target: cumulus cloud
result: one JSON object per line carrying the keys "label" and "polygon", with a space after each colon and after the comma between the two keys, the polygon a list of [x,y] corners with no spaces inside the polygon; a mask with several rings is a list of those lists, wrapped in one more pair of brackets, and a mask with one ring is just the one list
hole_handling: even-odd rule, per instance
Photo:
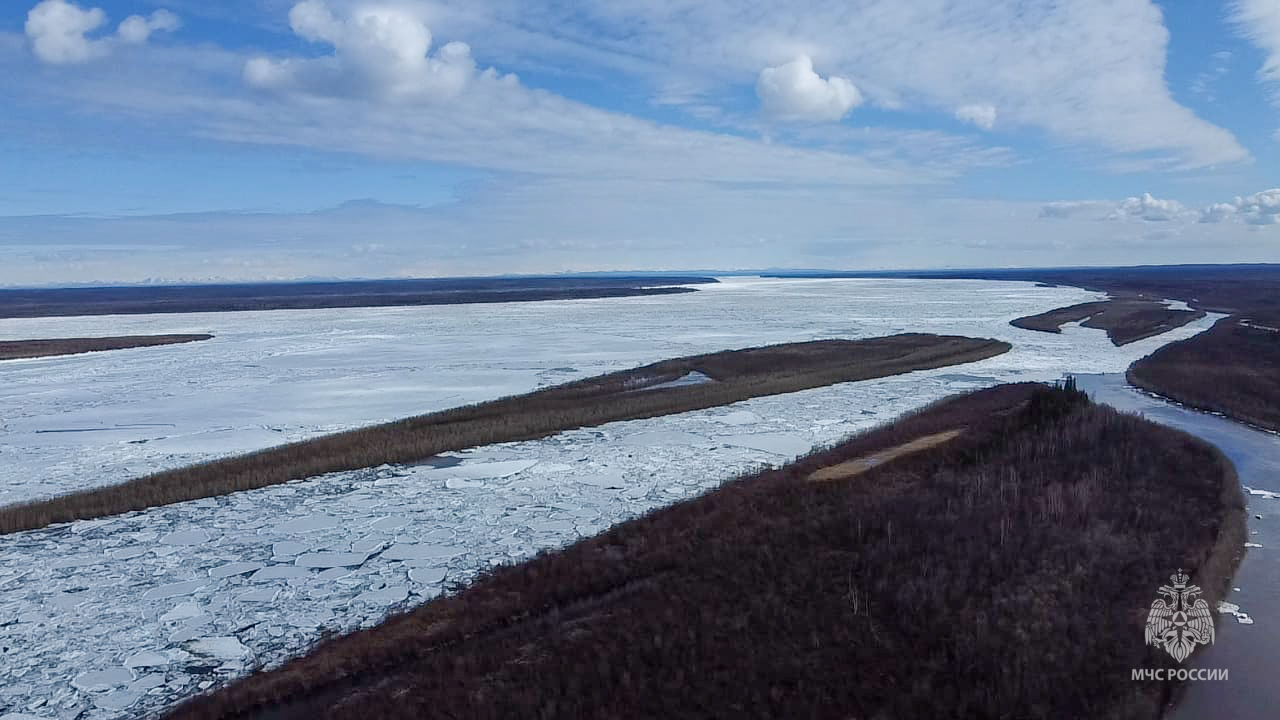
{"label": "cumulus cloud", "polygon": [[296,35],[308,41],[332,46],[334,53],[318,58],[288,58],[280,60],[263,57],[251,58],[244,67],[244,79],[250,86],[321,96],[364,96],[384,100],[440,100],[455,97],[477,79],[492,80],[515,84],[514,75],[499,77],[495,70],[478,71],[469,46],[462,42],[450,42],[431,53],[432,33],[422,19],[405,8],[390,6],[362,6],[343,17],[335,16],[323,0],[305,0],[295,5],[289,13],[290,25]]}
{"label": "cumulus cloud", "polygon": [[168,10],[160,9],[148,16],[131,15],[122,22],[114,35],[88,36],[107,24],[107,16],[101,8],[87,9],[66,0],[43,0],[29,11],[24,28],[34,54],[43,62],[51,64],[72,64],[85,62],[108,54],[115,42],[124,42],[134,44],[145,43],[153,31],[175,31],[180,25],[178,17]]}
{"label": "cumulus cloud", "polygon": [[158,9],[148,17],[134,15],[127,18],[120,24],[117,30],[117,34],[123,41],[134,44],[141,44],[146,42],[152,33],[159,31],[176,31],[182,23],[174,13],[164,9]]}
{"label": "cumulus cloud", "polygon": [[83,62],[103,54],[106,48],[102,41],[88,39],[86,35],[104,25],[107,20],[105,12],[99,8],[86,9],[64,0],[44,0],[29,11],[25,27],[26,34],[31,42],[33,51],[40,60],[53,64],[66,64]]}
{"label": "cumulus cloud", "polygon": [[766,113],[779,119],[797,121],[839,121],[863,101],[860,91],[847,78],[835,76],[824,78],[815,71],[812,61],[807,55],[801,55],[790,62],[777,66],[764,68],[759,74],[755,89]]}
{"label": "cumulus cloud", "polygon": [[1177,200],[1156,198],[1150,192],[1138,197],[1130,197],[1120,202],[1094,201],[1071,201],[1047,203],[1041,207],[1040,217],[1053,219],[1084,218],[1099,220],[1138,220],[1149,223],[1239,223],[1258,226],[1280,225],[1280,188],[1273,188],[1243,197],[1236,196],[1232,201],[1215,203],[1195,211]]}
{"label": "cumulus cloud", "polygon": [[1145,193],[1140,197],[1130,197],[1120,203],[1116,211],[1118,216],[1138,218],[1151,222],[1165,222],[1187,217],[1189,211],[1182,203],[1172,200],[1155,198],[1149,193]]}
{"label": "cumulus cloud", "polygon": [[997,111],[994,106],[983,104],[965,105],[956,110],[955,116],[959,121],[970,123],[985,130],[992,130],[997,118]]}
{"label": "cumulus cloud", "polygon": [[1241,222],[1251,225],[1280,225],[1280,188],[1274,188],[1244,197],[1236,197],[1231,202],[1214,204],[1201,212],[1201,221],[1206,223],[1229,222]]}

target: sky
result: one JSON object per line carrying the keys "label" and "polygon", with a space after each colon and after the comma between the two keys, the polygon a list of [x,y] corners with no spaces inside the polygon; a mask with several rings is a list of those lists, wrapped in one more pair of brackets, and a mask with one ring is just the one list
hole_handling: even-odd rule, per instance
{"label": "sky", "polygon": [[11,0],[0,6],[0,285],[452,276],[590,271],[818,268],[858,270],[1280,261],[1280,0],[790,0],[395,0],[125,1]]}

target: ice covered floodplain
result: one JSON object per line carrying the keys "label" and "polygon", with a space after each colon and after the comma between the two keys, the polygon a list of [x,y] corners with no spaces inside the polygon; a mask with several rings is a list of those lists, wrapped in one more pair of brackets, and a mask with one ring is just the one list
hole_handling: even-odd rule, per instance
{"label": "ice covered floodplain", "polygon": [[0,339],[201,332],[216,336],[202,343],[0,363],[0,504],[24,501],[324,433],[506,395],[671,357],[780,342],[926,332],[1004,339],[1014,350],[981,362],[746,401],[731,406],[571,431],[541,440],[477,448],[437,463],[339,473],[233,495],[0,537],[0,716],[115,718],[144,714],[225,680],[295,655],[324,634],[374,624],[400,604],[423,602],[493,564],[514,561],[707,489],[764,462],[775,464],[953,393],[1010,381],[1058,379],[1064,373],[1119,372],[1158,346],[1206,330],[1216,317],[1116,349],[1101,331],[1070,325],[1059,335],[1016,329],[1009,319],[1103,297],[1097,293],[1019,283],[936,280],[774,280],[730,278],[695,294],[515,304],[12,320],[0,320]]}

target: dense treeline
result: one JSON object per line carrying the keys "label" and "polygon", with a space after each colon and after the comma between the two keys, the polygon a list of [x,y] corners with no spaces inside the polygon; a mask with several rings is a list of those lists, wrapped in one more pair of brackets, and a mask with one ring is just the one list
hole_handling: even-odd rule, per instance
{"label": "dense treeline", "polygon": [[[171,503],[220,495],[340,471],[422,460],[443,452],[497,443],[533,439],[574,428],[708,408],[757,397],[980,360],[1008,351],[1009,344],[994,340],[922,334],[905,334],[860,340],[830,340],[769,346],[675,359],[519,395],[326,436],[147,476],[116,485],[0,508],[0,533],[16,532],[60,522],[100,517]],[[651,388],[697,370],[713,382],[677,387]]]}
{"label": "dense treeline", "polygon": [[1134,363],[1128,370],[1128,380],[1135,385],[1199,409],[1215,411],[1258,426],[1280,431],[1280,324],[1266,325],[1236,317],[1221,319],[1211,330],[1191,338],[1167,345]]}
{"label": "dense treeline", "polygon": [[[518,565],[497,568],[456,595],[442,597],[369,630],[324,642],[309,655],[180,706],[174,718],[562,718],[566,717],[885,718],[944,717],[1061,718],[1156,718],[1171,687],[1131,681],[1131,668],[1172,667],[1168,654],[1144,644],[1143,622],[1156,590],[1180,566],[1216,601],[1233,569],[1243,537],[1243,501],[1229,462],[1211,446],[1181,433],[1090,403],[1079,391],[1025,384],[999,387],[952,399],[785,467],[736,480],[707,495],[672,506]],[[807,481],[815,470],[954,428],[966,429],[946,443],[881,464],[849,481]]]}

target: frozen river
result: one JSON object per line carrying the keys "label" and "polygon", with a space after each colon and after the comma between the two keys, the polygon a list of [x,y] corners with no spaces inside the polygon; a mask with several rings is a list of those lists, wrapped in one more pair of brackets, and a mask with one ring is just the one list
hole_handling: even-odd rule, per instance
{"label": "frozen river", "polygon": [[732,406],[568,432],[547,439],[476,449],[451,468],[389,467],[331,475],[265,489],[0,537],[0,711],[49,718],[135,716],[297,652],[322,634],[375,623],[397,604],[422,602],[492,564],[518,559],[709,488],[762,463],[777,463],[955,392],[1009,381],[1058,379],[1064,373],[1113,373],[1165,343],[1207,329],[1213,318],[1118,349],[1101,332],[1070,326],[1059,336],[1009,327],[1014,317],[1100,297],[1077,289],[979,281],[730,279],[692,294],[548,303],[15,320],[0,320],[0,339],[210,331],[213,341],[0,364],[0,504],[119,481],[143,473],[337,430],[518,392],[674,356],[770,343],[915,331],[999,338],[1014,344],[1010,353],[976,363],[747,401]]}

